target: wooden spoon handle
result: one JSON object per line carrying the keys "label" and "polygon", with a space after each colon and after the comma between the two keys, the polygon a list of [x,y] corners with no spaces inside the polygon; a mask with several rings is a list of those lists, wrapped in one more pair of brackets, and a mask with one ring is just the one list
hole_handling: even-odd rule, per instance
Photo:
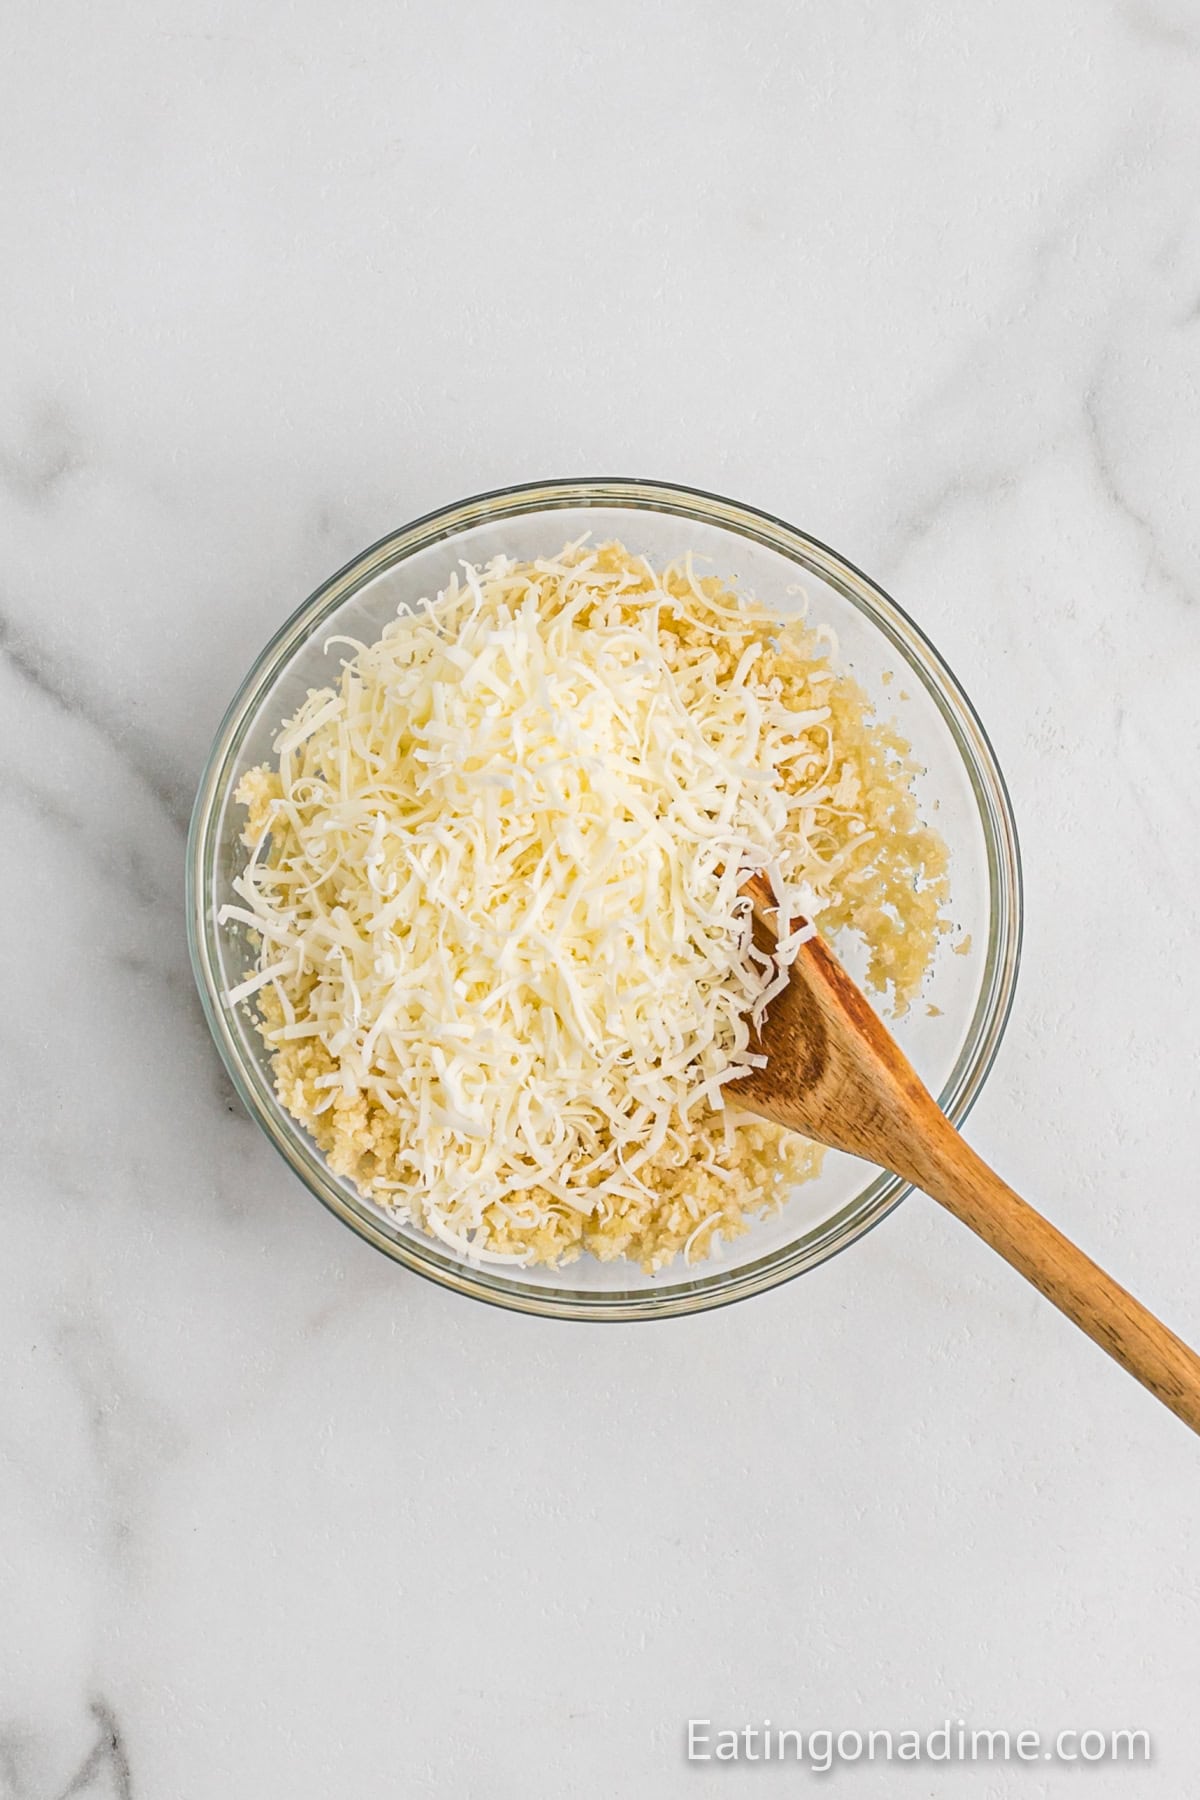
{"label": "wooden spoon handle", "polygon": [[1105,1351],[1196,1432],[1200,1434],[1200,1357],[1095,1263],[1003,1182],[939,1114],[944,1129],[928,1130],[914,1151],[914,1168],[902,1172],[984,1240]]}

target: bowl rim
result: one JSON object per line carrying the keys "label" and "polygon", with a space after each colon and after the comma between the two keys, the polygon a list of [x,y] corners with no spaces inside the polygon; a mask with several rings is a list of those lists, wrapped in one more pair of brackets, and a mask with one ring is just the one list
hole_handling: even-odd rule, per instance
{"label": "bowl rim", "polygon": [[651,479],[616,476],[559,478],[490,489],[426,513],[377,539],[318,586],[288,617],[260,652],[225,711],[204,767],[191,816],[186,855],[186,906],[190,958],[205,1018],[234,1087],[247,1110],[311,1193],[364,1240],[425,1279],[488,1304],[534,1316],[616,1322],[676,1317],[734,1303],[783,1284],[829,1260],[877,1226],[912,1189],[897,1177],[879,1172],[840,1210],[786,1245],[737,1268],[708,1265],[710,1273],[656,1289],[610,1291],[530,1286],[490,1267],[473,1267],[444,1254],[431,1241],[405,1237],[366,1201],[352,1196],[329,1173],[306,1134],[285,1114],[257,1065],[248,1065],[233,1032],[216,973],[215,907],[210,890],[212,833],[223,806],[228,774],[263,697],[298,648],[333,610],[375,577],[420,551],[476,525],[548,511],[595,505],[663,513],[711,524],[763,545],[822,578],[884,633],[932,698],[962,759],[979,812],[987,852],[989,917],[984,977],[970,1026],[938,1102],[956,1126],[967,1116],[994,1063],[1012,1010],[1024,929],[1022,860],[1009,792],[993,746],[968,696],[946,661],[909,614],[875,581],[826,544],[772,513],[699,488]]}

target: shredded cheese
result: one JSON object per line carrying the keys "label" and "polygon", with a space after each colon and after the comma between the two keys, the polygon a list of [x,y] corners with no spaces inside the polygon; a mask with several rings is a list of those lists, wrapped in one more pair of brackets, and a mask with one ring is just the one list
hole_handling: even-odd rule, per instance
{"label": "shredded cheese", "polygon": [[[277,767],[250,771],[240,786],[251,856],[220,919],[259,933],[258,967],[225,998],[256,1001],[284,1102],[366,1194],[472,1260],[555,1261],[581,1245],[657,1263],[741,1228],[742,1203],[766,1204],[784,1177],[810,1172],[816,1157],[797,1143],[754,1168],[750,1193],[726,1194],[747,1153],[778,1151],[778,1132],[733,1122],[737,1081],[759,1063],[752,1034],[818,917],[837,925],[875,907],[874,972],[904,997],[913,963],[887,951],[898,905],[930,883],[913,938],[923,968],[938,920],[940,866],[931,833],[907,859],[889,850],[879,780],[911,824],[910,768],[895,740],[868,736],[861,699],[830,675],[822,644],[682,563],[659,574],[619,547],[579,544],[550,560],[467,566],[436,599],[398,616],[373,645],[344,640],[340,680],[311,694],[275,740]],[[741,883],[756,870],[769,880],[779,912],[779,949],[774,961],[755,948]],[[704,1194],[681,1194],[679,1173],[700,1162]],[[838,742],[848,708],[857,729]]]}

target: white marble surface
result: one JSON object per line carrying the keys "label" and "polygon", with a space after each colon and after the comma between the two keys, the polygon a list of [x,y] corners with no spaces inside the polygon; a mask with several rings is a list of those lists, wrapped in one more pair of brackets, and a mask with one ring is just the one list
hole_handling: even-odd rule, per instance
{"label": "white marble surface", "polygon": [[699,4],[242,6],[15,4],[6,11],[0,210],[7,276],[0,386],[0,792],[6,845],[0,1340],[0,1797],[186,1800],[748,1794],[804,1785],[776,1769],[686,1767],[685,1718],[840,1726],[1147,1727],[1157,1745],[1152,1769],[847,1769],[838,1795],[1182,1797],[1195,1788],[1200,1460],[1194,1440],[965,1233],[918,1198],[834,1265],[745,1307],[655,1328],[558,1327],[470,1306],[390,1267],[309,1200],[236,1106],[204,1030],[187,967],[180,891],[185,816],[211,733],[252,654],[317,580],[386,528],[461,494],[551,473],[646,473],[728,492],[789,516],[876,574],[946,650],[994,734],[1024,835],[1029,928],[1010,1036],[970,1129],[982,1151],[1184,1333],[1199,1339],[1197,1164],[1200,576],[1200,8],[1191,0]]}

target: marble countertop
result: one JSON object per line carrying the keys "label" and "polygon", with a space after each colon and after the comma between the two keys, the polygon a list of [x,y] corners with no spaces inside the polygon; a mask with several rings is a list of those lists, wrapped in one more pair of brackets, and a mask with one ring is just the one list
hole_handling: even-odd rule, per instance
{"label": "marble countertop", "polygon": [[194,999],[182,921],[182,857],[190,800],[219,714],[257,649],[315,583],[387,528],[463,494],[549,474],[642,473],[729,493],[792,519],[875,574],[944,649],[989,726],[1010,783],[1026,856],[1027,947],[1014,1020],[969,1132],[984,1155],[1183,1334],[1200,1340],[1197,1207],[1200,323],[1200,13],[1192,0],[851,4],[358,5],[49,7],[15,0],[0,105],[8,279],[0,373],[0,800],[6,849],[0,1321],[0,1800],[385,1800],[779,1792],[779,1771],[686,1764],[684,1723],[913,1728],[1147,1728],[1150,1767],[843,1768],[837,1794],[1183,1796],[1199,1762],[1197,1442],[981,1246],[920,1197],[819,1273],[744,1306],[659,1327],[562,1327],[469,1305],[393,1268],[310,1201],[234,1101]]}

